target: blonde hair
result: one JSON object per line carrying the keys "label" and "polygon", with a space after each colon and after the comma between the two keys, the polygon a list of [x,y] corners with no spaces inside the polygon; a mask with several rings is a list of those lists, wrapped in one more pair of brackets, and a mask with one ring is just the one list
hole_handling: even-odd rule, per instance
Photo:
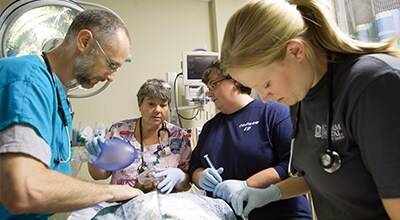
{"label": "blonde hair", "polygon": [[300,40],[305,44],[307,58],[313,66],[317,66],[316,53],[318,51],[327,54],[342,53],[351,54],[349,53],[362,54],[378,52],[385,53],[400,57],[400,51],[393,47],[394,37],[391,42],[381,43],[370,43],[360,41],[353,39],[341,31],[330,17],[326,16],[325,8],[316,0],[261,0],[247,3],[234,13],[227,25],[225,32],[221,49],[221,64],[224,70],[231,68],[239,68],[260,67],[268,65],[275,61],[284,59],[286,46],[288,42],[294,39]]}

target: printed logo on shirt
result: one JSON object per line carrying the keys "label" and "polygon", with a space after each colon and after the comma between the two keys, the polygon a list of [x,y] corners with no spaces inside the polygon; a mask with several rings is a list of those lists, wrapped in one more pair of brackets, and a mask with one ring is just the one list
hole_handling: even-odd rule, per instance
{"label": "printed logo on shirt", "polygon": [[[332,127],[332,140],[335,141],[342,140],[345,138],[340,124],[333,124]],[[316,124],[318,125],[315,125],[315,132],[314,136],[319,139],[327,139],[327,127],[329,127],[325,124],[321,125]]]}
{"label": "printed logo on shirt", "polygon": [[251,129],[253,125],[258,125],[259,123],[259,121],[255,121],[251,122],[247,122],[239,125],[239,128],[243,128],[243,132],[244,130],[245,132],[251,130]]}

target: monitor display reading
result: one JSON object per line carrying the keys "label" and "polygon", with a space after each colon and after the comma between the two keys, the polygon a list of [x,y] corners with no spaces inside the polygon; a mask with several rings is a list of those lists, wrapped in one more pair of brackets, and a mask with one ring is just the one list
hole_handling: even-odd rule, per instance
{"label": "monitor display reading", "polygon": [[206,69],[213,61],[218,60],[219,56],[219,54],[218,53],[210,52],[191,52],[189,53],[184,53],[183,58],[183,70],[184,84],[187,85],[203,85],[201,81],[201,80],[203,73]]}

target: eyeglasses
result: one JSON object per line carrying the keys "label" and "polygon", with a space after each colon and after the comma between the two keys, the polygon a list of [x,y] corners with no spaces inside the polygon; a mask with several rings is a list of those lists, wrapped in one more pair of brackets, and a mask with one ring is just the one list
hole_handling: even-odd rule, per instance
{"label": "eyeglasses", "polygon": [[225,80],[231,79],[229,78],[221,78],[221,79],[213,81],[209,81],[207,84],[208,91],[209,90],[211,91],[216,89],[216,88],[219,84],[221,82]]}
{"label": "eyeglasses", "polygon": [[97,40],[96,38],[95,41],[99,48],[102,53],[106,59],[109,64],[109,67],[112,72],[116,72],[120,70],[120,67],[119,67],[115,64],[113,62],[112,63],[110,59],[106,54],[100,44]]}

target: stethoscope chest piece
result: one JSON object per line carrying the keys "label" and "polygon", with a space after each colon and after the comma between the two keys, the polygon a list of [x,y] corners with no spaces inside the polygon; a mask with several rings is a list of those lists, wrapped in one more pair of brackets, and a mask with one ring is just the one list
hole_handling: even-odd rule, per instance
{"label": "stethoscope chest piece", "polygon": [[333,173],[337,171],[341,166],[341,158],[339,154],[335,151],[328,149],[325,152],[320,155],[320,163],[325,171],[329,173]]}
{"label": "stethoscope chest piece", "polygon": [[163,147],[159,152],[158,150],[158,154],[161,156],[159,157],[165,157],[170,155],[171,154],[171,150],[169,146],[165,146],[167,147]]}
{"label": "stethoscope chest piece", "polygon": [[[165,157],[170,155],[171,153],[170,143],[171,143],[170,137],[171,137],[170,131],[164,126],[163,127],[159,129],[157,133],[158,135],[158,140],[160,144],[159,149],[153,153],[160,155],[158,156],[162,157]],[[167,143],[162,143],[164,142],[161,134],[162,131],[166,132],[167,138]]]}
{"label": "stethoscope chest piece", "polygon": [[[163,123],[163,127],[161,128],[157,131],[158,139],[158,140],[160,144],[160,149],[159,149],[152,154],[152,156],[159,155],[160,157],[164,157],[169,155],[171,154],[171,150],[169,146],[170,142],[170,136],[171,136],[170,132]],[[140,165],[138,166],[137,170],[139,174],[140,174],[147,170],[148,166],[144,156],[143,133],[142,135],[142,118],[140,118],[139,121],[139,133],[140,137],[141,153],[141,157],[142,161]],[[166,132],[168,143],[166,144],[162,143],[161,133],[162,131]]]}
{"label": "stethoscope chest piece", "polygon": [[147,165],[143,159],[142,157],[142,163],[137,167],[137,171],[139,175],[140,174],[147,170]]}

